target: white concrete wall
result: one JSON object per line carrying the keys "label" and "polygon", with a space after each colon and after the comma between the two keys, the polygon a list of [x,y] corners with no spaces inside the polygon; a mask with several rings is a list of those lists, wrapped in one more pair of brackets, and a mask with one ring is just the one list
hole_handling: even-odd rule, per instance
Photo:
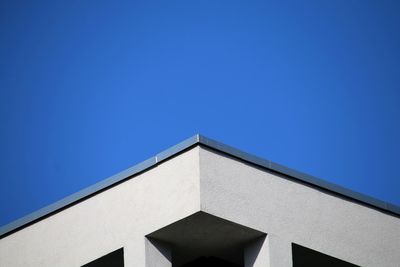
{"label": "white concrete wall", "polygon": [[0,240],[0,267],[69,267],[80,266],[124,246],[125,260],[125,266],[130,267],[145,266],[145,242],[144,235],[200,210],[199,193],[199,148],[197,147],[166,162],[138,176],[75,205],[4,238]]}
{"label": "white concrete wall", "polygon": [[283,247],[287,247],[282,242],[293,242],[352,263],[367,267],[400,267],[400,219],[362,205],[327,194],[316,189],[293,182],[262,170],[201,148],[200,150],[201,204],[202,211],[245,225],[272,235],[280,241],[276,243]]}
{"label": "white concrete wall", "polygon": [[400,219],[370,208],[282,178],[236,160],[196,147],[163,163],[158,166],[114,187],[14,233],[0,240],[0,267],[78,267],[124,246],[125,267],[146,267],[145,235],[169,224],[201,210],[211,214],[267,233],[266,248],[256,261],[258,267],[263,265],[263,258],[268,257],[265,267],[286,267],[291,265],[290,244],[292,242],[361,266],[370,267],[400,267]]}

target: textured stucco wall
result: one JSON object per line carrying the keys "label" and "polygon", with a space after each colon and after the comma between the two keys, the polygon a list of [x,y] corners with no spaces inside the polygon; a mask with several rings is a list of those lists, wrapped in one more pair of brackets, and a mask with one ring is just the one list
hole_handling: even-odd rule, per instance
{"label": "textured stucco wall", "polygon": [[266,257],[271,267],[286,267],[291,265],[290,243],[293,242],[355,264],[367,267],[398,267],[400,260],[400,218],[386,214],[374,209],[283,178],[242,162],[200,147],[195,147],[133,178],[10,235],[0,239],[0,267],[7,267],[65,267],[80,266],[124,246],[125,267],[146,267],[146,248],[145,235],[197,212],[202,211],[267,233],[266,248],[257,261],[257,267]]}
{"label": "textured stucco wall", "polygon": [[138,176],[38,222],[0,240],[0,267],[69,267],[80,266],[123,246],[124,248],[126,266],[144,266],[145,244],[144,235],[195,212],[199,211],[199,148],[197,147],[185,153],[173,158]]}
{"label": "textured stucco wall", "polygon": [[284,240],[288,240],[321,252],[358,265],[376,267],[398,267],[400,262],[400,219],[371,208],[326,193],[277,176],[244,163],[201,148],[200,153],[200,174],[201,210],[223,218],[273,235]]}

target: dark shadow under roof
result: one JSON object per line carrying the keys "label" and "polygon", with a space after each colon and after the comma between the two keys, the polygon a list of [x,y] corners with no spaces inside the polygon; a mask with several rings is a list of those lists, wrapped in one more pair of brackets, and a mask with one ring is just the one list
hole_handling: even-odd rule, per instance
{"label": "dark shadow under roof", "polygon": [[52,204],[19,219],[4,226],[0,227],[0,238],[8,235],[20,229],[36,222],[89,197],[101,192],[112,186],[116,185],[138,174],[158,165],[162,162],[197,145],[203,146],[223,153],[233,157],[265,169],[282,174],[300,182],[325,190],[357,202],[399,217],[400,215],[400,206],[395,205],[351,190],[315,177],[306,174],[289,168],[273,162],[247,153],[201,135],[197,134],[149,159],[80,191]]}

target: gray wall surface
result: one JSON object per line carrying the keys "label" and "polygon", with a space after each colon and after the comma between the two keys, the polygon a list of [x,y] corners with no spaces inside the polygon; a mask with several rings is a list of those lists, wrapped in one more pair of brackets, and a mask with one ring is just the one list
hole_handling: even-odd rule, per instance
{"label": "gray wall surface", "polygon": [[[254,263],[254,267],[288,267],[292,265],[291,252],[291,242],[295,243],[361,266],[398,267],[400,262],[400,219],[378,210],[294,181],[201,147],[196,146],[132,178],[48,217],[0,239],[0,267],[37,267],[78,267],[122,247],[124,251],[125,267],[159,267],[157,262],[162,262],[162,266],[171,265],[168,259],[151,259],[147,257],[160,257],[149,244],[145,236],[154,231],[200,211],[252,228],[267,234],[257,250],[257,256],[251,248],[246,252]],[[154,266],[149,266],[149,262],[154,262]]]}
{"label": "gray wall surface", "polygon": [[145,266],[145,242],[144,235],[184,217],[199,211],[200,206],[199,193],[199,148],[198,147],[171,159],[150,170],[49,217],[14,233],[0,240],[0,267],[77,267],[89,262],[119,248],[124,246],[125,260],[125,266]]}
{"label": "gray wall surface", "polygon": [[216,216],[274,235],[287,242],[293,242],[360,266],[400,267],[400,219],[377,210],[329,194],[320,190],[288,180],[241,162],[208,150],[200,148],[201,210]]}

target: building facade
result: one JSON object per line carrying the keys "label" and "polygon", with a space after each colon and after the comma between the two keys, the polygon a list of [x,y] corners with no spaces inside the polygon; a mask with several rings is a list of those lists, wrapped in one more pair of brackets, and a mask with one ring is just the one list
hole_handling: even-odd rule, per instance
{"label": "building facade", "polygon": [[7,267],[69,267],[78,266],[175,267],[214,266],[260,267],[331,266],[400,267],[400,208],[310,176],[300,173],[267,160],[256,157],[202,136],[197,135],[148,160],[65,199],[8,225],[0,229],[0,267]]}

